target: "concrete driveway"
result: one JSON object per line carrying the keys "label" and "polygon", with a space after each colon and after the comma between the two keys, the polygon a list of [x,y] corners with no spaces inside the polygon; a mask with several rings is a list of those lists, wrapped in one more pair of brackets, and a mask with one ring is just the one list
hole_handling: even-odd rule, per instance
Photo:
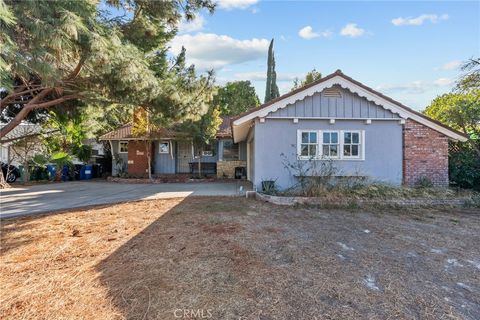
{"label": "concrete driveway", "polygon": [[250,187],[249,183],[244,181],[214,182],[184,183],[142,184],[127,184],[102,181],[75,181],[77,182],[57,183],[14,188],[0,191],[0,218],[6,218],[89,206],[116,203],[135,200],[163,199],[192,196],[236,196],[243,195]]}

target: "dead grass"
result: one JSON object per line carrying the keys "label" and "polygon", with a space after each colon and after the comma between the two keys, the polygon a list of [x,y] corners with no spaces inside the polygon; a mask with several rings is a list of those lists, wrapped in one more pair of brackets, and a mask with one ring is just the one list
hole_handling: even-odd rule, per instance
{"label": "dead grass", "polygon": [[323,210],[312,208],[286,208],[239,198],[188,198],[184,199],[136,202],[88,210],[30,218],[2,221],[1,230],[0,319],[175,319],[174,310],[210,310],[213,319],[348,319],[369,318],[480,319],[480,214],[476,209],[419,210],[390,212],[378,212]]}

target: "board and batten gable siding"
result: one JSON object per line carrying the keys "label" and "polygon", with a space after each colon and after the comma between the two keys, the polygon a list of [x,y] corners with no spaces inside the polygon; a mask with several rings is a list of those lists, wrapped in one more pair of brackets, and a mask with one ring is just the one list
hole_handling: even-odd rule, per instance
{"label": "board and batten gable siding", "polygon": [[[336,85],[330,89],[326,89],[321,92],[305,98],[269,114],[266,118],[273,118],[282,117],[291,118],[295,117],[302,118],[353,118],[376,119],[399,119],[399,116],[370,101]],[[333,92],[340,92],[340,97],[330,96],[325,91],[332,93]]]}
{"label": "board and batten gable siding", "polygon": [[[297,183],[294,173],[285,168],[285,161],[290,164],[305,160],[297,160],[297,130],[364,130],[365,160],[333,160],[334,165],[337,169],[340,176],[367,176],[372,180],[397,185],[402,184],[402,162],[403,158],[402,127],[399,121],[373,121],[369,125],[363,120],[336,120],[334,124],[330,124],[328,119],[302,119],[295,123],[290,119],[267,119],[262,123],[257,118],[254,128],[255,137],[254,152],[255,156],[254,163],[254,177],[252,183],[261,191],[261,181],[266,180],[275,180],[277,188],[284,189],[292,186]],[[323,160],[316,160],[318,165]]]}

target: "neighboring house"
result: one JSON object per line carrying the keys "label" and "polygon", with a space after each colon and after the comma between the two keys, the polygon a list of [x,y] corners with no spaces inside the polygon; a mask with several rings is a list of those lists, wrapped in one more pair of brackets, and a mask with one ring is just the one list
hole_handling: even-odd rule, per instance
{"label": "neighboring house", "polygon": [[[152,175],[181,174],[197,172],[198,168],[198,152],[194,149],[191,139],[183,133],[168,129],[162,129],[155,133],[158,138],[154,140],[151,147],[152,161]],[[221,178],[235,178],[235,168],[239,174],[242,170],[246,174],[246,143],[233,143],[229,118],[224,118],[216,136],[216,140],[204,149],[200,158],[202,172],[216,175]],[[122,172],[132,176],[146,176],[148,165],[145,149],[146,145],[142,138],[133,137],[132,132],[133,125],[129,123],[100,137],[101,140],[110,142],[112,153],[112,175],[116,176]]]}
{"label": "neighboring house", "polygon": [[337,168],[339,176],[360,176],[395,185],[405,184],[411,186],[424,177],[437,186],[448,186],[448,140],[461,141],[468,140],[465,135],[421,114],[343,74],[339,69],[336,72],[297,90],[291,92],[244,113],[232,119],[232,135],[235,143],[247,143],[247,177],[257,188],[261,188],[261,181],[274,180],[279,188],[286,188],[296,184],[298,177],[284,166],[300,162],[310,165],[328,160]]}
{"label": "neighboring house", "polygon": [[[45,151],[43,146],[40,142],[39,137],[40,134],[44,133],[41,126],[37,124],[21,123],[11,131],[2,139],[2,143],[0,143],[0,162],[9,163],[16,166],[23,165],[24,158],[28,158],[30,159],[37,154],[41,154]],[[28,139],[28,144],[24,143],[25,139]],[[4,126],[3,123],[0,128]]]}

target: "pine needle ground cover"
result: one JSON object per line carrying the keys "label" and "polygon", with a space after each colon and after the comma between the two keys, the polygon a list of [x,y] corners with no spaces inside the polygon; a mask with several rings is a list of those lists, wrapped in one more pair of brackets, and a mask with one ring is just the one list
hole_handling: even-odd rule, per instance
{"label": "pine needle ground cover", "polygon": [[477,209],[358,210],[352,211],[297,207],[282,207],[247,199],[218,197],[214,198],[192,198],[135,202],[91,209],[3,221],[1,225],[0,290],[0,319],[167,319],[190,318],[234,319],[354,319],[365,318],[480,319],[480,214]]}

